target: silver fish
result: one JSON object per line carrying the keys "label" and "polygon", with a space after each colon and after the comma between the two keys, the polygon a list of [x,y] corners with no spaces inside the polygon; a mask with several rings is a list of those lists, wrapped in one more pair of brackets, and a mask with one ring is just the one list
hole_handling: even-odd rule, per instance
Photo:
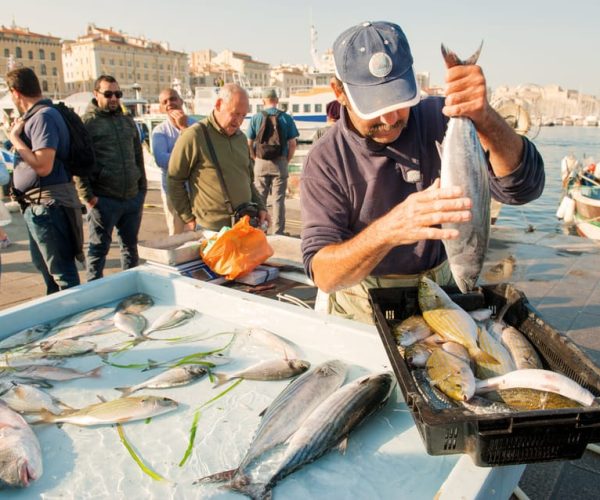
{"label": "silver fish", "polygon": [[421,315],[414,315],[407,318],[397,325],[393,327],[392,332],[398,345],[406,347],[422,340],[432,335],[433,333],[431,329]]}
{"label": "silver fish", "polygon": [[14,377],[37,380],[58,381],[66,381],[80,378],[93,377],[95,378],[100,377],[100,371],[104,366],[100,366],[87,372],[81,372],[74,369],[59,367],[48,365],[39,365],[37,366],[31,366],[23,368],[17,368],[14,373]]}
{"label": "silver fish", "polygon": [[119,302],[115,309],[116,312],[134,313],[138,314],[151,307],[154,303],[153,299],[148,295],[144,293],[137,293],[129,296]]}
{"label": "silver fish", "polygon": [[177,327],[186,323],[193,318],[196,313],[196,310],[185,308],[168,311],[161,315],[153,322],[145,333],[145,336],[151,332],[165,330]]}
{"label": "silver fish", "polygon": [[283,455],[278,460],[272,471],[261,477],[260,472],[256,478],[241,474],[235,477],[227,487],[241,492],[253,498],[269,498],[269,492],[279,480],[306,464],[314,461],[334,447],[339,447],[342,452],[346,449],[348,435],[363,421],[386,403],[394,386],[394,376],[389,372],[368,375],[343,386],[332,394],[311,413],[292,436]]}
{"label": "silver fish", "polygon": [[51,329],[51,324],[41,324],[20,331],[0,341],[0,350],[6,350],[29,344],[38,340],[46,335]]}
{"label": "silver fish", "polygon": [[297,359],[301,356],[301,352],[299,348],[286,339],[268,330],[261,328],[251,328],[241,332],[236,332],[237,338],[242,337],[261,344],[276,351],[287,359]]}
{"label": "silver fish", "polygon": [[403,356],[407,364],[411,366],[418,367],[424,367],[434,348],[438,348],[423,342],[418,342],[420,343],[413,344],[409,346],[404,349]]}
{"label": "silver fish", "polygon": [[0,397],[11,409],[21,413],[38,412],[45,409],[53,414],[60,414],[66,406],[60,401],[41,389],[25,384],[12,383],[10,387]]}
{"label": "silver fish", "polygon": [[31,482],[41,477],[43,470],[41,448],[38,440],[28,423],[17,413],[4,404],[0,403],[0,490],[3,486],[14,487],[27,487]]}
{"label": "silver fish", "polygon": [[214,474],[196,482],[208,482],[230,480],[236,475],[244,473],[244,469],[265,452],[284,442],[294,433],[313,410],[330,395],[342,386],[349,368],[339,360],[333,360],[324,363],[297,378],[282,391],[262,414],[262,419],[249,448],[239,466],[235,469]]}
{"label": "silver fish", "polygon": [[60,415],[55,415],[44,411],[40,412],[41,422],[50,423],[69,423],[81,426],[88,426],[121,423],[145,419],[175,410],[178,406],[177,402],[166,397],[140,396],[134,397],[121,398],[110,401],[93,404],[81,409],[64,413]]}
{"label": "silver fish", "polygon": [[134,337],[141,337],[147,325],[147,321],[145,317],[137,313],[117,312],[114,316],[114,324],[116,328]]}
{"label": "silver fish", "polygon": [[517,369],[541,369],[543,366],[541,361],[534,347],[523,334],[513,327],[510,326],[503,329],[501,335],[501,342],[511,354],[514,360]]}
{"label": "silver fish", "polygon": [[80,323],[67,327],[58,331],[46,339],[54,341],[58,340],[75,339],[86,336],[91,336],[93,335],[107,333],[115,329],[113,320],[103,319],[99,319]]}
{"label": "silver fish", "polygon": [[[490,194],[488,174],[488,163],[473,122],[466,117],[450,117],[441,148],[441,187],[462,186],[465,196],[472,200],[471,214],[472,218],[469,222],[443,224],[443,228],[456,229],[459,233],[459,238],[443,241],[454,280],[462,292],[466,293],[474,288],[482,268],[489,241],[490,221]],[[442,51],[447,67],[476,64],[481,48],[470,58],[463,62],[452,52],[442,45]]]}
{"label": "silver fish", "polygon": [[123,396],[127,396],[137,391],[145,388],[150,389],[158,389],[175,387],[187,384],[209,373],[206,368],[196,365],[187,365],[178,367],[171,368],[139,384],[128,387],[117,387],[115,389],[121,392]]}
{"label": "silver fish", "polygon": [[62,340],[49,340],[40,342],[39,346],[42,352],[48,357],[64,357],[77,356],[94,352],[96,348],[96,344],[92,342],[69,339],[64,339]]}
{"label": "silver fish", "polygon": [[496,390],[505,390],[518,388],[527,389],[531,389],[555,393],[586,406],[591,406],[594,402],[594,395],[589,391],[571,379],[559,373],[548,370],[532,369],[523,369],[510,372],[500,376],[494,377],[484,380],[477,381],[476,386],[476,393],[479,394],[489,392]]}
{"label": "silver fish", "polygon": [[57,331],[70,326],[73,326],[80,323],[85,323],[96,320],[103,319],[115,312],[114,306],[103,306],[85,310],[67,317],[61,320],[54,326],[53,330]]}
{"label": "silver fish", "polygon": [[216,373],[212,374],[216,377],[217,381],[214,387],[218,387],[236,378],[241,378],[251,380],[281,380],[295,376],[305,372],[310,366],[310,362],[296,359],[276,359],[260,362],[247,368],[231,374]]}
{"label": "silver fish", "polygon": [[456,404],[447,396],[433,385],[425,369],[417,369],[411,371],[411,375],[419,391],[427,403],[434,409],[438,410],[455,408]]}

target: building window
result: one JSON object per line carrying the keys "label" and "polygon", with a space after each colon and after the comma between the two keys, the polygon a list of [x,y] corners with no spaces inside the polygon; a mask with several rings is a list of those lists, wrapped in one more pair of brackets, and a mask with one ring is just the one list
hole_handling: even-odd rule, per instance
{"label": "building window", "polygon": [[4,51],[4,57],[10,57],[10,50],[7,48],[5,48]]}
{"label": "building window", "polygon": [[298,113],[299,111],[299,104],[293,104],[292,107],[292,113]]}
{"label": "building window", "polygon": [[43,80],[42,83],[42,90],[45,92],[49,91],[48,90],[48,85],[46,80]]}
{"label": "building window", "polygon": [[33,51],[29,50],[28,53],[28,59],[32,60],[33,58]]}
{"label": "building window", "polygon": [[52,75],[54,76],[58,76],[57,68],[55,67],[53,67],[52,70]]}
{"label": "building window", "polygon": [[322,104],[315,104],[315,113],[321,113],[322,111]]}
{"label": "building window", "polygon": [[20,59],[21,57],[22,59],[22,51],[20,47],[16,47],[15,50],[15,57]]}
{"label": "building window", "polygon": [[51,61],[55,61],[56,60],[56,56],[54,52],[52,52],[51,51],[50,56]]}
{"label": "building window", "polygon": [[45,58],[45,53],[44,49],[39,49],[39,59],[44,60]]}
{"label": "building window", "polygon": [[309,113],[310,111],[310,106],[311,108],[310,104],[304,104],[303,107],[303,112],[305,113]]}
{"label": "building window", "polygon": [[41,64],[40,70],[41,74],[42,75],[46,75],[47,73],[46,65],[45,64]]}

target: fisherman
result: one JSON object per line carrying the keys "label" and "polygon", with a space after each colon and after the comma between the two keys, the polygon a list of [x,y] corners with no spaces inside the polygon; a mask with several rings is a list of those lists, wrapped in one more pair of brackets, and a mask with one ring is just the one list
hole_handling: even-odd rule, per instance
{"label": "fisherman", "polygon": [[500,201],[509,204],[523,204],[539,197],[544,187],[543,159],[529,140],[516,134],[490,106],[486,96],[486,80],[478,65],[456,66],[446,70],[446,97],[421,98],[413,69],[413,60],[407,39],[399,26],[388,22],[366,22],[346,30],[335,41],[333,51],[337,79],[331,86],[342,107],[340,120],[309,152],[302,174],[302,250],[305,269],[321,291],[328,293],[328,309],[330,313],[372,324],[372,313],[368,300],[368,287],[415,286],[419,277],[425,273],[443,286],[452,280],[442,240],[458,238],[456,229],[442,229],[440,224],[470,220],[471,199],[464,197],[460,186],[440,188],[440,157],[435,143],[442,143],[449,116],[462,116],[472,119],[489,161],[488,168],[491,194]]}
{"label": "fisherman", "polygon": [[[253,116],[247,132],[248,138],[248,143],[254,163],[254,175],[256,188],[266,202],[270,192],[272,195],[273,233],[281,235],[285,233],[285,200],[288,182],[288,165],[295,154],[299,133],[292,117],[285,112],[277,109],[279,99],[275,89],[267,89],[263,94],[264,109]],[[265,133],[270,129],[277,133],[278,151],[274,156],[262,151],[260,130],[265,126]],[[268,126],[269,117],[274,117],[278,125],[276,130]]]}
{"label": "fisherman", "polygon": [[16,152],[14,164],[12,193],[21,206],[29,238],[29,245],[33,264],[42,273],[48,294],[81,284],[75,260],[84,261],[83,248],[82,205],[78,199],[66,162],[69,152],[70,141],[69,130],[60,113],[51,106],[51,100],[43,98],[39,80],[31,68],[17,68],[6,74],[6,81],[14,103],[21,116],[14,121],[9,136]]}
{"label": "fisherman", "polygon": [[230,226],[236,213],[241,214],[245,207],[254,207],[257,225],[270,224],[270,218],[262,198],[253,184],[252,162],[245,135],[239,129],[249,109],[249,100],[247,92],[239,85],[228,83],[221,88],[212,113],[205,119],[183,131],[175,145],[169,162],[167,184],[168,194],[175,209],[190,231],[199,227],[213,231],[218,231],[224,226]]}
{"label": "fisherman", "polygon": [[79,195],[86,203],[88,211],[89,245],[87,260],[87,280],[91,281],[102,277],[107,255],[111,245],[113,229],[116,227],[121,250],[121,269],[126,270],[137,266],[139,262],[137,244],[147,186],[141,141],[132,117],[123,113],[120,101],[123,94],[116,79],[109,75],[101,75],[94,83],[94,96],[83,117],[83,121],[92,138],[96,157],[96,171],[88,177],[75,177]]}
{"label": "fisherman", "polygon": [[179,234],[183,232],[185,225],[175,210],[167,194],[167,175],[169,160],[176,141],[180,137],[181,132],[196,122],[196,120],[186,115],[183,109],[183,101],[175,89],[171,88],[164,88],[159,95],[159,112],[167,114],[167,119],[156,127],[152,133],[152,150],[156,163],[161,170],[161,194],[169,235]]}

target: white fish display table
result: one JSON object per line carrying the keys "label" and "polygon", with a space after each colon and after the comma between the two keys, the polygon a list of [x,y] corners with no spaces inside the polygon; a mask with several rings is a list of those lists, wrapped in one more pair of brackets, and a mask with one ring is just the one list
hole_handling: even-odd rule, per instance
{"label": "white fish display table", "polygon": [[[58,384],[48,391],[71,406],[79,408],[98,402],[98,397],[111,400],[121,395],[114,387],[132,386],[158,373],[114,366],[165,360],[224,346],[232,338],[230,332],[253,328],[265,328],[294,343],[313,367],[329,359],[339,359],[351,366],[347,382],[367,373],[390,370],[389,361],[375,327],[328,316],[306,309],[143,266],[0,312],[0,340],[10,333],[39,323],[55,322],[62,317],[100,305],[115,304],[124,297],[140,292],[149,294],[156,304],[142,313],[150,323],[174,306],[196,309],[197,315],[183,326],[151,335],[163,339],[190,336],[191,342],[146,341],[121,354],[111,355],[99,378],[85,378]],[[178,466],[188,446],[190,428],[196,409],[223,391],[206,377],[189,385],[164,389],[143,389],[138,393],[169,397],[180,403],[177,410],[150,420],[125,424],[122,430],[145,464],[165,478],[158,482],[145,474],[126,451],[114,426],[78,427],[71,424],[34,426],[41,445],[44,470],[42,477],[23,490],[2,490],[2,499],[57,498],[153,498],[157,499],[218,498],[244,498],[215,484],[192,485],[195,479],[238,466],[260,421],[260,414],[290,381],[244,381],[216,401],[200,409],[195,443],[188,461]],[[479,468],[466,455],[429,456],[397,387],[386,406],[351,433],[345,456],[334,450],[277,483],[273,491],[274,498],[383,498],[508,498],[518,483],[525,466]],[[266,346],[256,346],[246,340],[233,342],[227,353],[232,362],[215,370],[233,372],[277,354]],[[103,364],[98,355],[71,359],[65,365],[86,371]],[[127,334],[121,333],[121,340],[127,340]]]}

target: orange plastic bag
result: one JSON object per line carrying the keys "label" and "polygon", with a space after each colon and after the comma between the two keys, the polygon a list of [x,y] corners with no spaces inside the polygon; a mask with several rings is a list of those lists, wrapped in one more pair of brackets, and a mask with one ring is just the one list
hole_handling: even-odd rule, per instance
{"label": "orange plastic bag", "polygon": [[248,273],[269,258],[274,252],[267,240],[264,232],[251,226],[248,216],[244,216],[229,230],[220,236],[207,252],[202,254],[203,261],[215,272],[231,280]]}

